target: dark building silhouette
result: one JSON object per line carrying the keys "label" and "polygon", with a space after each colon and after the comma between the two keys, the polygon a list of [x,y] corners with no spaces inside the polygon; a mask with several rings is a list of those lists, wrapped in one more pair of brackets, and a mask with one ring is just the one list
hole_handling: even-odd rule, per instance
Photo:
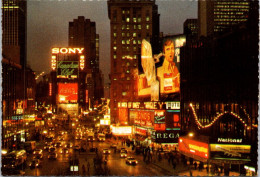
{"label": "dark building silhouette", "polygon": [[[69,47],[84,47],[84,52],[86,68],[83,70],[86,72],[87,82],[82,84],[88,89],[88,96],[90,99],[92,105],[96,103],[97,100],[100,104],[101,102],[101,98],[104,97],[104,88],[103,90],[104,85],[102,77],[102,74],[99,68],[99,36],[96,32],[96,26],[95,22],[91,22],[90,19],[85,19],[85,17],[79,15],[78,19],[74,19],[73,22],[69,22]],[[84,93],[81,94],[85,95]]]}

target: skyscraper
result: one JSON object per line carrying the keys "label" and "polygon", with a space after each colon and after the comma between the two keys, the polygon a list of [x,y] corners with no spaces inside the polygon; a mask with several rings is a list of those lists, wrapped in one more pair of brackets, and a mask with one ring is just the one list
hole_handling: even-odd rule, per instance
{"label": "skyscraper", "polygon": [[243,22],[247,21],[250,9],[250,1],[248,0],[220,0],[216,1],[210,0],[206,1],[202,0],[198,0],[198,9],[199,31],[199,36],[208,36],[213,34],[220,33],[231,27],[240,23]]}
{"label": "skyscraper", "polygon": [[3,0],[2,3],[2,33],[3,57],[13,61],[15,63],[20,65],[23,67],[27,66],[26,65],[26,48],[27,50],[26,43],[26,22],[27,10],[26,1],[16,0]]}
{"label": "skyscraper", "polygon": [[183,25],[184,29],[184,34],[185,34],[187,38],[197,38],[198,34],[198,19],[187,19],[184,23]]}
{"label": "skyscraper", "polygon": [[86,85],[88,92],[88,97],[92,100],[90,101],[99,100],[104,96],[99,92],[103,93],[102,89],[100,90],[101,86],[102,88],[102,83],[100,82],[101,78],[101,73],[99,69],[99,36],[96,32],[96,24],[89,19],[85,19],[85,17],[79,15],[78,19],[74,19],[73,22],[69,22],[69,47],[84,47],[85,64],[86,78],[87,82]]}
{"label": "skyscraper", "polygon": [[136,73],[138,68],[138,59],[141,54],[141,42],[143,38],[150,41],[153,46],[156,46],[154,41],[159,38],[159,20],[158,7],[155,3],[155,0],[150,1],[140,0],[131,0],[133,1],[125,0],[120,1],[112,0],[108,0],[108,15],[110,20],[111,54],[110,52],[111,69],[111,73],[110,77],[111,83],[111,95],[110,93],[111,100],[110,104],[111,110],[111,117],[112,121],[117,122],[117,103],[125,101],[135,101],[137,97],[135,90],[136,85],[135,84],[136,78],[134,73]]}

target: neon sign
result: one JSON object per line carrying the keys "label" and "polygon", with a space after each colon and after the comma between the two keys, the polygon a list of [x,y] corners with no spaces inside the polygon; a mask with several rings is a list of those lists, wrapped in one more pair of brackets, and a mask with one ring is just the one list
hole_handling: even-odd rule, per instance
{"label": "neon sign", "polygon": [[59,61],[58,64],[57,69],[58,67],[58,69],[57,75],[60,76],[58,75],[64,76],[68,76],[75,75],[75,77],[78,73],[78,62],[76,61]]}
{"label": "neon sign", "polygon": [[81,54],[83,52],[84,48],[52,48],[52,54],[60,54],[58,53],[65,54],[77,53]]}

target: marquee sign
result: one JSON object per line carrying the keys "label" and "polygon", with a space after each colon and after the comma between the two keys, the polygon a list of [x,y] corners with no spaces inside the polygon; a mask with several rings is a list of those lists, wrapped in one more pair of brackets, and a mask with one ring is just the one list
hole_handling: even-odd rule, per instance
{"label": "marquee sign", "polygon": [[180,135],[180,131],[178,130],[174,130],[172,131],[157,131],[154,133],[155,137],[155,141],[158,143],[178,143],[178,139]]}

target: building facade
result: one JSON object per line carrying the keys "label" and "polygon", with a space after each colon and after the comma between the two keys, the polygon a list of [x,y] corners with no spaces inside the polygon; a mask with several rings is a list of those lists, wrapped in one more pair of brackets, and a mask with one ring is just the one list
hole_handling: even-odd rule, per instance
{"label": "building facade", "polygon": [[142,39],[146,39],[152,43],[155,43],[155,39],[159,37],[159,19],[158,8],[154,1],[136,1],[122,0],[124,1],[108,0],[108,14],[110,21],[110,33],[111,41],[110,56],[111,72],[110,77],[111,83],[110,92],[111,90],[110,96],[111,100],[110,104],[111,112],[111,118],[113,123],[118,123],[118,102],[131,101],[137,100],[138,93],[136,91],[136,78],[135,76],[138,70],[138,58],[141,57],[141,45]]}
{"label": "building facade", "polygon": [[199,0],[198,3],[198,12],[199,32],[199,36],[207,36],[212,35],[215,33],[221,33],[225,31],[229,28],[243,22],[247,21],[249,14],[251,3],[249,0],[221,0],[215,1],[211,0],[207,1]]}
{"label": "building facade", "polygon": [[[232,30],[214,37],[202,37],[196,41],[189,41],[186,46],[182,48],[181,53],[182,62],[181,69],[181,131],[183,135],[193,134],[193,138],[186,136],[180,137],[182,142],[179,141],[180,152],[190,158],[209,163],[218,167],[223,167],[227,176],[230,169],[238,171],[242,174],[245,174],[244,165],[252,166],[257,172],[257,161],[255,155],[257,147],[258,117],[258,44],[257,6],[256,5],[254,15],[247,19],[247,22],[243,23],[232,28]],[[193,149],[188,149],[180,145],[184,142],[195,147],[200,146],[203,142],[204,151],[196,150],[191,153]]]}
{"label": "building facade", "polygon": [[22,1],[14,0],[15,1],[4,0],[2,3],[2,71],[2,81],[3,79],[2,88],[2,147],[10,150],[16,148],[26,141],[31,139],[33,136],[33,130],[35,130],[35,121],[34,117],[35,109],[35,91],[36,87],[35,80],[35,74],[31,69],[27,67],[26,52],[26,29],[27,7],[26,1]]}

